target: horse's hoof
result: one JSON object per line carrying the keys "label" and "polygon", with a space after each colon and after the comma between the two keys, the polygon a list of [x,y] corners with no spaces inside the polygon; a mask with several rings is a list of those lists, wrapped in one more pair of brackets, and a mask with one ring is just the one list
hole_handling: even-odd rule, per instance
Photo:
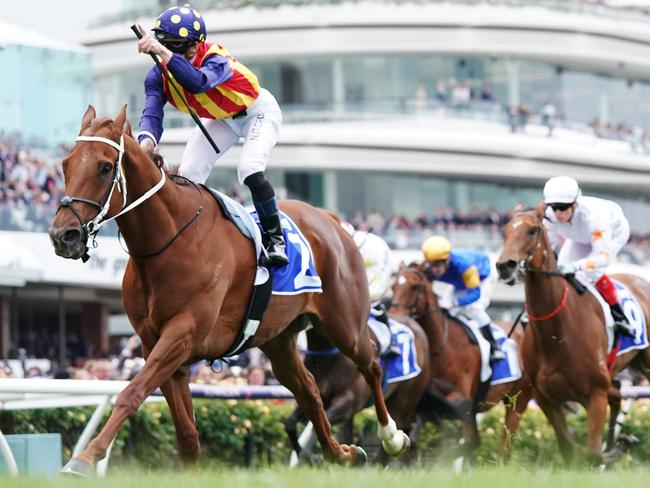
{"label": "horse's hoof", "polygon": [[395,434],[390,440],[386,441],[382,441],[382,445],[387,454],[393,457],[399,456],[406,452],[410,447],[411,443],[410,439],[407,434],[400,430],[395,433]]}
{"label": "horse's hoof", "polygon": [[364,449],[358,446],[354,446],[355,453],[352,462],[352,466],[357,467],[361,467],[366,465],[368,460],[367,454]]}
{"label": "horse's hoof", "polygon": [[87,478],[91,478],[95,475],[95,471],[94,467],[90,464],[84,461],[77,458],[73,458],[60,470],[60,474],[76,476]]}

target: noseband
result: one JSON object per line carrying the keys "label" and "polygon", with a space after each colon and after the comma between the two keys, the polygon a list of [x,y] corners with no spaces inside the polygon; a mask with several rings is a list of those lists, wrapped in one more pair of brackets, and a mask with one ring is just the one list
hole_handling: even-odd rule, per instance
{"label": "noseband", "polygon": [[[113,178],[112,183],[106,190],[102,198],[99,202],[84,198],[75,196],[64,195],[60,201],[56,214],[63,208],[69,208],[81,224],[83,244],[87,247],[81,261],[85,262],[89,259],[87,242],[90,237],[96,247],[95,237],[104,224],[126,213],[141,204],[162,188],[166,180],[165,172],[161,166],[161,178],[158,183],[129,205],[126,205],[127,189],[125,176],[123,171],[122,162],[124,151],[124,138],[121,134],[119,144],[107,138],[95,136],[78,136],[74,142],[101,142],[109,145],[118,151],[117,159],[113,166]],[[74,207],[74,202],[84,203],[96,207],[99,211],[92,220],[84,223],[79,211]],[[116,186],[122,195],[122,207],[116,215],[107,219],[104,218],[109,211],[111,198]]]}

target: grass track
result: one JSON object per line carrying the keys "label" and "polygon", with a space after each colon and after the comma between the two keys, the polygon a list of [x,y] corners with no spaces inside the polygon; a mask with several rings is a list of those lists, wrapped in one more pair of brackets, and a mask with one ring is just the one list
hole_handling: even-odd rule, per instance
{"label": "grass track", "polygon": [[323,487],[348,488],[378,488],[384,486],[394,488],[439,488],[446,487],[512,488],[516,487],[535,488],[568,488],[587,487],[602,488],[647,486],[648,470],[614,471],[601,474],[595,471],[576,471],[550,470],[530,471],[513,468],[483,468],[458,476],[447,470],[393,470],[387,471],[371,468],[357,470],[330,467],[314,469],[304,468],[294,470],[282,469],[268,469],[252,471],[242,470],[204,470],[193,472],[139,472],[113,471],[108,478],[91,480],[64,478],[44,479],[23,477],[15,478],[0,477],[0,488],[75,488],[80,487],[109,488],[246,488],[250,487],[279,488],[319,488]]}

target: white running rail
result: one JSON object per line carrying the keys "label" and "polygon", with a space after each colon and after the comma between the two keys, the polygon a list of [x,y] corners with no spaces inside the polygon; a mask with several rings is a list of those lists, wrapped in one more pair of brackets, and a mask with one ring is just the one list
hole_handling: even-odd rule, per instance
{"label": "white running rail", "polygon": [[[97,405],[73,450],[73,456],[81,452],[88,444],[100,423],[105,412],[114,401],[116,396],[129,385],[129,381],[73,380],[31,379],[0,379],[0,410],[15,410],[72,407]],[[213,385],[191,384],[190,388],[193,398],[244,399],[289,399],[293,397],[290,391],[283,386]],[[2,432],[0,430],[0,450],[8,467],[10,475],[17,476],[19,472],[14,457]],[[109,448],[106,457],[97,463],[97,476],[104,476],[106,471],[111,449]],[[165,401],[158,390],[146,401]]]}

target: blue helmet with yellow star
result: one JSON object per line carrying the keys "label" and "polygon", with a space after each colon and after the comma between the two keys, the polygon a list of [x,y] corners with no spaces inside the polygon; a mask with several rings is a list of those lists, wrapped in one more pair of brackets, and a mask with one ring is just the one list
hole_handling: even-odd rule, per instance
{"label": "blue helmet with yellow star", "polygon": [[172,7],[164,11],[156,20],[153,29],[155,37],[164,45],[174,52],[184,52],[189,45],[205,41],[207,33],[204,21],[199,12],[187,5]]}

